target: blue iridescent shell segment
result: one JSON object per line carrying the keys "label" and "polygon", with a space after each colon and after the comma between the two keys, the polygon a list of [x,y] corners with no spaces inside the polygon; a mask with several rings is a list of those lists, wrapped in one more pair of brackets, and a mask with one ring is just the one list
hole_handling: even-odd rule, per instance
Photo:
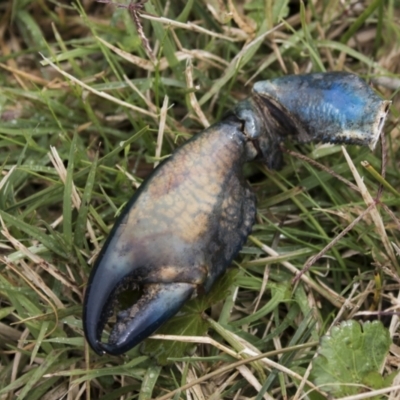
{"label": "blue iridescent shell segment", "polygon": [[273,114],[277,114],[277,109],[284,114],[286,119],[285,123],[287,127],[287,119],[290,115],[291,126],[298,132],[280,132],[286,135],[296,134],[298,140],[305,142],[319,140],[325,143],[344,143],[367,145],[373,150],[381,132],[390,105],[389,101],[382,100],[366,82],[356,75],[344,72],[330,72],[328,73],[315,73],[298,76],[293,75],[255,83],[253,93],[262,99]]}

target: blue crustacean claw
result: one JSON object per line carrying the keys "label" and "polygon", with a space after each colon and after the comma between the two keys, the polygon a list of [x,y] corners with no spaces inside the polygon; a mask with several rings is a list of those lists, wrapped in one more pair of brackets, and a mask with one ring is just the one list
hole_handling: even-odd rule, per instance
{"label": "blue crustacean claw", "polygon": [[[300,135],[300,140],[350,144],[368,145],[373,150],[381,132],[390,102],[382,101],[368,85],[359,77],[350,73],[338,72],[317,73],[300,76],[288,76],[269,81],[262,81],[255,84],[253,90],[264,99],[272,103],[277,107],[285,108],[286,112],[277,111],[279,115],[291,115],[291,119],[295,125]],[[268,109],[272,109],[271,105]]]}
{"label": "blue crustacean claw", "polygon": [[[259,160],[272,169],[279,169],[282,163],[281,142],[291,137],[300,143],[314,141],[376,146],[390,103],[381,100],[363,80],[353,74],[336,72],[291,76],[255,83],[251,97],[238,104],[225,118],[192,138],[159,165],[135,193],[116,222],[98,257],[91,273],[85,296],[83,322],[86,339],[98,354],[120,354],[128,351],[150,335],[163,323],[177,313],[187,300],[199,293],[208,291],[214,282],[226,269],[241,249],[251,231],[256,212],[255,196],[243,177],[242,167],[245,162]],[[107,343],[102,342],[102,332],[113,311],[117,294],[128,288],[139,293],[139,299],[130,308],[119,313]]]}

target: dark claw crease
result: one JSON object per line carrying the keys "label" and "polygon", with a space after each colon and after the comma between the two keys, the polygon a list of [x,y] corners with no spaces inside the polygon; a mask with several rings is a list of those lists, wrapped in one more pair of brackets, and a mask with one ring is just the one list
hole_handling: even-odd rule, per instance
{"label": "dark claw crease", "polygon": [[[120,354],[128,351],[150,335],[161,325],[179,311],[185,302],[198,293],[207,292],[238,254],[251,231],[256,212],[255,196],[243,176],[242,167],[245,162],[258,160],[274,170],[282,166],[281,142],[289,138],[301,143],[313,141],[322,142],[367,145],[373,149],[381,132],[390,102],[381,100],[361,78],[350,73],[336,72],[289,76],[256,83],[249,98],[241,102],[222,120],[194,136],[157,167],[136,192],[116,222],[99,255],[90,276],[84,300],[83,323],[86,338],[91,347],[99,354]],[[130,283],[132,292],[140,290],[139,300],[129,308],[119,313],[107,344],[101,341],[103,330],[113,310],[116,294]]]}

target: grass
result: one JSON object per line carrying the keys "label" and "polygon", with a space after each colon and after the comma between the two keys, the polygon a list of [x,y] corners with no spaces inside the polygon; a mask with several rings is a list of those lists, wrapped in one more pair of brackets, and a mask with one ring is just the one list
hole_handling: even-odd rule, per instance
{"label": "grass", "polygon": [[[332,325],[344,320],[381,320],[394,342],[398,344],[397,298],[399,294],[399,231],[400,179],[398,158],[399,146],[399,32],[400,4],[397,0],[361,2],[315,0],[306,4],[277,0],[232,2],[150,0],[141,19],[152,56],[146,48],[127,9],[91,1],[74,2],[18,0],[0,4],[0,301],[0,399],[17,399],[215,399],[328,398],[324,388],[313,387],[308,371],[321,337],[330,331]],[[119,212],[156,164],[203,127],[221,119],[228,109],[248,95],[254,82],[287,74],[322,70],[350,70],[372,83],[381,96],[394,101],[385,128],[385,167],[382,171],[382,152],[348,146],[348,158],[339,147],[286,143],[285,168],[274,173],[257,164],[246,165],[245,174],[258,196],[258,213],[253,232],[230,271],[207,296],[191,302],[182,318],[165,327],[163,333],[187,335],[173,341],[147,340],[143,354],[137,348],[122,357],[96,356],[84,342],[81,319],[83,295],[91,266]],[[296,272],[333,240],[333,246],[294,287],[291,282]],[[378,207],[372,207],[339,241],[334,238],[367,210],[368,202],[379,197]],[[386,375],[398,369],[399,357],[393,352],[382,367]],[[181,344],[195,332],[204,332],[188,347]],[[323,165],[325,170],[293,153],[298,152]],[[359,391],[367,398],[369,391]]]}

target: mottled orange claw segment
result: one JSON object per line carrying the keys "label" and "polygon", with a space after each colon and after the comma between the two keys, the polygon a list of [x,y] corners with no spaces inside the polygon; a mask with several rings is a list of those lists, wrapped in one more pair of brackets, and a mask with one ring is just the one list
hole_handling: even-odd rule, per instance
{"label": "mottled orange claw segment", "polygon": [[[255,197],[242,175],[242,167],[245,162],[259,159],[271,168],[279,168],[282,161],[280,143],[289,136],[301,142],[316,140],[327,142],[374,145],[379,137],[388,108],[388,103],[379,99],[363,80],[354,75],[345,73],[329,73],[287,77],[256,83],[251,97],[239,103],[225,119],[200,133],[187,142],[156,168],[131,199],[113,228],[92,270],[85,296],[83,322],[86,338],[92,348],[98,353],[120,354],[129,350],[150,335],[164,322],[176,313],[189,298],[199,292],[208,291],[214,282],[226,269],[240,250],[251,231],[256,212]],[[107,344],[101,341],[102,332],[112,310],[115,296],[119,289],[128,285],[143,292],[138,302],[119,314]]]}

